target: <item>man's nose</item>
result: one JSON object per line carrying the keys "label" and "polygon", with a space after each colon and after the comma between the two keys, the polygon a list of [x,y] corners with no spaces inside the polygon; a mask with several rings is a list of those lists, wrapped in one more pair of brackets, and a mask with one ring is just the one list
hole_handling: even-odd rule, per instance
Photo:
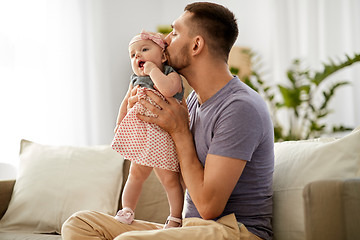
{"label": "man's nose", "polygon": [[171,31],[165,38],[166,47],[167,45],[168,47],[171,41],[171,37],[170,39]]}

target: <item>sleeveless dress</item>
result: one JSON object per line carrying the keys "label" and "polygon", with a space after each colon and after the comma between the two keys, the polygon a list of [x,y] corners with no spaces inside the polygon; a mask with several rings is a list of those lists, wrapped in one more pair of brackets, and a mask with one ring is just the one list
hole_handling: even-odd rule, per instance
{"label": "sleeveless dress", "polygon": [[[155,124],[144,122],[137,118],[138,113],[152,117],[157,115],[146,109],[138,102],[129,110],[129,111],[120,124],[112,142],[112,148],[123,156],[124,158],[141,165],[179,172],[179,164],[174,142],[168,133]],[[147,76],[139,77],[134,74],[131,76],[133,86],[140,85],[137,91],[139,99],[144,99],[159,108],[160,107],[145,94],[146,90],[149,90],[153,92],[164,100],[165,99],[160,92],[154,89],[152,80]],[[165,66],[165,71],[163,72],[167,75],[174,70],[169,66]],[[178,99],[182,99],[183,91],[182,93],[178,93],[174,96]]]}

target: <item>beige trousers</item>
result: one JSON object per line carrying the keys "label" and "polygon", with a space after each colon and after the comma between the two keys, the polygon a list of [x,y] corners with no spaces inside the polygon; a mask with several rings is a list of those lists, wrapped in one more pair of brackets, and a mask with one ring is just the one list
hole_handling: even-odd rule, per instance
{"label": "beige trousers", "polygon": [[131,225],[123,224],[115,220],[113,216],[107,215],[99,212],[91,211],[83,211],[74,214],[65,222],[62,228],[62,239],[65,240],[122,240],[138,240],[142,239],[147,240],[231,240],[260,240],[262,239],[249,232],[245,226],[241,224],[240,228],[233,213],[215,221],[209,220],[205,220],[198,218],[187,218],[183,220],[183,226],[178,228],[163,229],[163,225],[139,220],[135,220]]}

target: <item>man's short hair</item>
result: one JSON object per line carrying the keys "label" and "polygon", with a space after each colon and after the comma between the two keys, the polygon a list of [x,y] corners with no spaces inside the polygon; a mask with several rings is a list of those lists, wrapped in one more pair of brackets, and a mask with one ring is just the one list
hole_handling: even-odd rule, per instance
{"label": "man's short hair", "polygon": [[232,47],[235,42],[238,35],[238,27],[237,22],[234,15],[230,10],[223,6],[214,3],[204,2],[196,2],[187,5],[184,10],[193,13],[187,24],[191,25],[189,29],[190,29],[189,34],[194,36],[195,35],[201,35],[207,42],[209,49],[210,53],[223,58],[227,62],[229,53]]}

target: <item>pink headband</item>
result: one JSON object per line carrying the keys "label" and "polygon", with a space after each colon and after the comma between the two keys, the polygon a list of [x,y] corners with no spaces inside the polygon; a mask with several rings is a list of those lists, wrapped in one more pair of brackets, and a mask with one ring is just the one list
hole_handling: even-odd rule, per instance
{"label": "pink headband", "polygon": [[165,47],[165,43],[163,39],[163,35],[160,33],[156,33],[148,32],[143,30],[140,34],[133,37],[129,44],[129,46],[134,43],[141,40],[151,40],[155,43],[159,45],[160,47],[164,49]]}

